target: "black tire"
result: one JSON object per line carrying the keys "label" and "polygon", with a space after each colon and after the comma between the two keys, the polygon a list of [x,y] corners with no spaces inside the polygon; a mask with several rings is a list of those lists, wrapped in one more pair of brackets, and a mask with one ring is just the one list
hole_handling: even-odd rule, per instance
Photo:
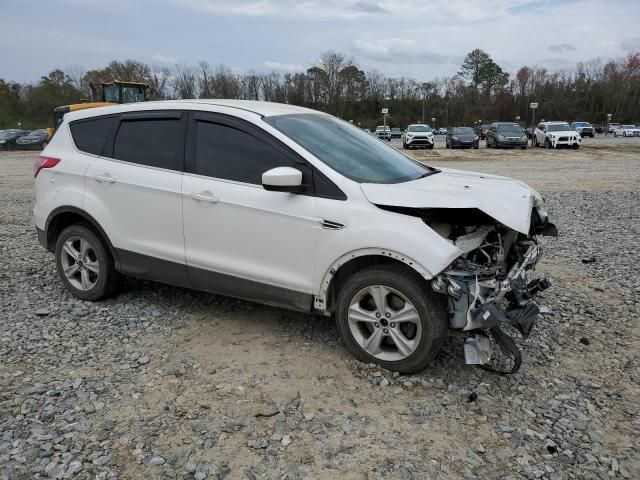
{"label": "black tire", "polygon": [[[445,304],[445,297],[433,292],[426,281],[415,272],[400,265],[380,265],[366,268],[356,273],[340,285],[337,298],[336,319],[338,329],[342,339],[349,351],[359,360],[366,363],[375,363],[386,369],[403,373],[412,373],[423,369],[434,357],[441,348],[447,334],[447,316]],[[412,302],[418,313],[422,330],[421,338],[414,352],[407,357],[399,361],[382,361],[371,355],[358,344],[352,335],[348,320],[348,312],[351,300],[361,289],[375,285],[384,285],[392,288],[403,294]]]}
{"label": "black tire", "polygon": [[479,145],[475,145],[477,146],[473,146],[473,149],[479,149]]}
{"label": "black tire", "polygon": [[550,139],[545,139],[544,148],[547,149],[551,149],[552,147],[552,145],[550,141],[548,140]]}
{"label": "black tire", "polygon": [[538,147],[539,146],[538,143],[537,138],[534,134],[533,139],[533,145],[534,147]]}
{"label": "black tire", "polygon": [[432,144],[434,143],[430,144],[427,148],[431,150],[435,149],[434,148],[434,144]]}
{"label": "black tire", "polygon": [[[93,230],[87,226],[82,224],[74,224],[64,229],[59,235],[56,241],[55,252],[58,273],[65,287],[76,297],[82,300],[92,301],[96,301],[108,298],[116,293],[119,285],[120,275],[115,269],[112,255],[104,241]],[[100,271],[94,286],[87,290],[83,290],[74,286],[65,275],[62,260],[63,255],[62,251],[65,243],[70,237],[78,237],[89,242],[96,256]]]}
{"label": "black tire", "polygon": [[614,137],[617,137],[617,133],[614,131],[613,133]]}
{"label": "black tire", "polygon": [[521,146],[521,148],[520,146],[521,150],[526,150],[527,148],[527,146]]}

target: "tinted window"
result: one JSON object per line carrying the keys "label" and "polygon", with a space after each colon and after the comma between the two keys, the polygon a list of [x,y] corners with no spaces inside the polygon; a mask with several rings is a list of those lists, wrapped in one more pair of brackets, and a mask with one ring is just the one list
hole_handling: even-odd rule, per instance
{"label": "tinted window", "polygon": [[158,118],[160,119],[146,119],[126,120],[121,122],[115,138],[113,157],[117,159],[149,166],[174,170],[181,170],[179,150],[182,146],[182,136],[183,130],[181,120],[173,119]]}
{"label": "tinted window", "polygon": [[113,121],[113,117],[100,117],[87,120],[78,121],[70,124],[70,128],[73,139],[78,149],[84,152],[97,155],[101,155]]}
{"label": "tinted window", "polygon": [[272,168],[283,166],[292,166],[296,168],[295,162],[280,151],[256,137],[244,131],[222,124],[203,121],[196,121],[195,173],[202,175],[253,184],[262,184],[262,174]]}
{"label": "tinted window", "polygon": [[455,135],[474,135],[475,133],[473,129],[469,127],[460,127],[458,128],[454,128],[452,132],[454,136]]}

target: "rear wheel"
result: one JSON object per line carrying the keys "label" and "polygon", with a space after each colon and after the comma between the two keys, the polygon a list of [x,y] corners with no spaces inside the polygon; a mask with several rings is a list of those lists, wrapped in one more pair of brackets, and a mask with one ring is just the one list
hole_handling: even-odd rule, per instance
{"label": "rear wheel", "polygon": [[336,314],[337,325],[342,338],[346,346],[355,357],[364,362],[380,364],[383,368],[402,373],[410,373],[423,369],[439,350],[446,335],[447,328],[444,301],[431,291],[419,275],[400,266],[374,266],[360,271],[348,279],[342,286],[338,295]]}
{"label": "rear wheel", "polygon": [[75,296],[83,300],[95,301],[109,297],[116,292],[119,281],[119,274],[115,269],[113,259],[106,245],[91,229],[84,225],[76,224],[65,228],[58,237],[55,250],[57,267],[60,277],[68,290]]}

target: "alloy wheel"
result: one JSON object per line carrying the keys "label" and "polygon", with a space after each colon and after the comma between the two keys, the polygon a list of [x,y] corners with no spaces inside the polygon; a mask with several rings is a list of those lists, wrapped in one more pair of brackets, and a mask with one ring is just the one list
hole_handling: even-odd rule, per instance
{"label": "alloy wheel", "polygon": [[82,291],[87,291],[92,289],[96,284],[98,280],[100,272],[100,267],[97,254],[93,246],[85,239],[79,236],[71,236],[64,243],[60,253],[63,272],[65,276],[72,286]]}
{"label": "alloy wheel", "polygon": [[422,327],[418,311],[411,301],[399,291],[384,285],[372,285],[362,289],[354,295],[349,304],[348,315],[348,323],[351,334],[356,343],[371,356],[383,361],[400,361],[406,359],[414,353],[420,343],[422,335]]}

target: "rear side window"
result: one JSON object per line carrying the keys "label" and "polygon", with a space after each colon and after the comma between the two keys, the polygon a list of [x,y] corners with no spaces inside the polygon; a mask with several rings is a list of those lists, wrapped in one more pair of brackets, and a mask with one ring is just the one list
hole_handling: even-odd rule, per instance
{"label": "rear side window", "polygon": [[223,124],[204,121],[196,121],[195,160],[195,174],[253,184],[262,184],[262,173],[272,168],[284,166],[296,166],[294,161],[275,148],[256,137],[246,132]]}
{"label": "rear side window", "polygon": [[80,151],[96,155],[101,155],[112,125],[115,120],[113,117],[100,117],[87,120],[76,121],[70,124],[71,135],[75,144]]}
{"label": "rear side window", "polygon": [[113,158],[142,165],[174,170],[181,170],[182,157],[179,153],[182,148],[182,143],[184,127],[179,117],[174,118],[168,118],[125,120],[121,122],[115,137],[113,152]]}

